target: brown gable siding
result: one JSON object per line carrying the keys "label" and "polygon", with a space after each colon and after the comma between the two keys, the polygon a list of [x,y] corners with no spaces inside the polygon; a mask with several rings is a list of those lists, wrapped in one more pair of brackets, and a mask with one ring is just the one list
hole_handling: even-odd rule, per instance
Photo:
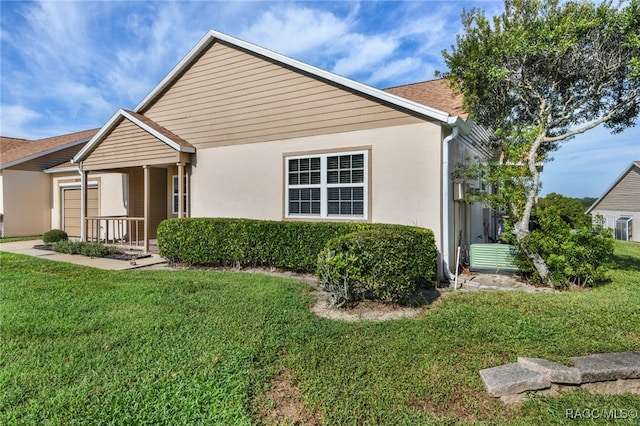
{"label": "brown gable siding", "polygon": [[596,211],[606,210],[619,211],[640,211],[640,167],[632,167],[619,181],[603,198],[595,208]]}
{"label": "brown gable siding", "polygon": [[152,106],[142,113],[199,148],[258,142],[397,125],[422,122],[422,120],[302,73],[271,62],[218,41],[211,46]]}
{"label": "brown gable siding", "polygon": [[95,149],[83,162],[83,170],[95,170],[172,163],[179,161],[179,153],[175,150],[129,121],[124,118],[107,137]]}

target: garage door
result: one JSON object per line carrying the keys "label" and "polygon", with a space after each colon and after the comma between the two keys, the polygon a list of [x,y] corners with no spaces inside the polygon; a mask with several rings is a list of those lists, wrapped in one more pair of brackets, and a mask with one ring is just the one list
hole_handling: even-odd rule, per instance
{"label": "garage door", "polygon": [[[70,237],[80,237],[81,229],[81,189],[77,188],[65,188],[63,191],[63,228]],[[98,188],[88,188],[88,203],[87,208],[88,212],[88,216],[96,216],[99,214],[98,205]]]}

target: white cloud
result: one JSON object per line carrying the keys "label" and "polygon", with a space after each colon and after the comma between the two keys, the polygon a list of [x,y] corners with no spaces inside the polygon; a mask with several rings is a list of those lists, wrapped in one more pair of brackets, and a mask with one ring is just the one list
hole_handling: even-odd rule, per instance
{"label": "white cloud", "polygon": [[[373,85],[385,81],[401,79],[408,75],[413,75],[418,74],[422,76],[426,73],[433,74],[433,69],[423,62],[420,58],[412,57],[394,61],[393,61],[380,65],[371,75],[367,80],[368,83]],[[421,80],[425,78],[418,78],[416,81]]]}
{"label": "white cloud", "polygon": [[353,34],[344,37],[340,44],[346,53],[346,56],[338,60],[333,68],[333,72],[343,75],[351,75],[363,72],[369,73],[374,72],[381,62],[389,58],[398,46],[397,40],[384,36],[367,36],[360,34]]}
{"label": "white cloud", "polygon": [[26,137],[23,135],[31,135],[33,134],[28,127],[28,124],[43,116],[39,113],[21,105],[10,105],[2,104],[0,110],[0,135],[11,137]]}
{"label": "white cloud", "polygon": [[251,42],[286,55],[296,56],[315,48],[326,44],[335,42],[346,34],[350,26],[349,19],[340,19],[330,12],[292,5],[285,5],[271,8],[265,12],[252,24],[240,33],[239,37]]}

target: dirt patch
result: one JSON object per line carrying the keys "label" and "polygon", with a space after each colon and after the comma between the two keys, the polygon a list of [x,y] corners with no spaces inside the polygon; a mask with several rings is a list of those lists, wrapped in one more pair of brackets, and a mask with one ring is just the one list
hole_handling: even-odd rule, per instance
{"label": "dirt patch", "polygon": [[264,396],[257,399],[253,405],[258,419],[261,424],[272,425],[284,424],[299,425],[309,425],[313,426],[322,424],[322,417],[319,413],[315,413],[310,410],[301,402],[300,391],[295,382],[290,371],[286,370],[271,380],[268,390]]}
{"label": "dirt patch", "polygon": [[332,305],[328,294],[314,285],[313,289],[310,293],[315,299],[314,305],[310,308],[311,312],[323,318],[353,322],[356,321],[383,321],[404,318],[411,318],[419,316],[427,310],[426,306],[441,297],[441,292],[437,290],[425,290],[419,294],[410,306],[377,302],[369,300],[360,301],[356,306],[338,308]]}
{"label": "dirt patch", "polygon": [[467,424],[473,424],[479,422],[495,420],[496,413],[500,413],[504,420],[512,420],[515,412],[515,410],[498,403],[494,398],[489,397],[483,392],[479,392],[471,390],[463,391],[459,390],[447,398],[438,400],[434,399],[415,400],[414,406],[419,410],[429,415],[444,418],[451,419],[452,424],[461,421]]}

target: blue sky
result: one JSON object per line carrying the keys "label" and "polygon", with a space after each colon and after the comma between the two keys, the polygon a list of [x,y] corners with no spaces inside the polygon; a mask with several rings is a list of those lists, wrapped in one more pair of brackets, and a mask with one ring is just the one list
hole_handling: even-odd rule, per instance
{"label": "blue sky", "polygon": [[[490,16],[502,12],[503,1],[303,1],[289,2],[267,1],[154,1],[38,1],[30,2],[4,1],[0,3],[1,52],[0,135],[14,137],[41,138],[102,126],[118,108],[134,108],[146,95],[210,29],[215,29],[344,76],[381,88],[432,79],[436,70],[446,70],[440,52],[455,43],[455,35],[462,32],[460,14],[463,8],[481,8]],[[632,160],[640,160],[640,127],[635,127],[613,136],[602,127],[576,137],[554,154],[555,160],[544,167],[542,194],[557,192],[573,197],[599,196]]]}

